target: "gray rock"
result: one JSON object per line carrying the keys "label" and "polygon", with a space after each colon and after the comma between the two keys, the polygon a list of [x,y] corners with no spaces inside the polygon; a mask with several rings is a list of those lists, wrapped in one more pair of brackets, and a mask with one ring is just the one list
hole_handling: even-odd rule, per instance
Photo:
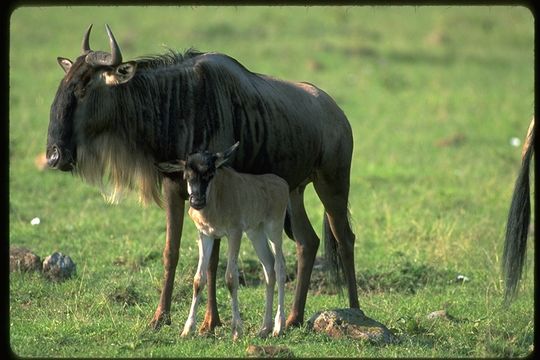
{"label": "gray rock", "polygon": [[376,344],[388,344],[397,343],[399,340],[386,326],[368,317],[359,309],[335,309],[316,313],[308,321],[308,327],[317,332],[325,333],[334,338],[348,337],[349,338],[366,340]]}
{"label": "gray rock", "polygon": [[54,281],[63,281],[73,276],[76,272],[76,265],[69,256],[63,254],[59,252],[56,252],[45,258],[43,262],[43,275],[48,279]]}
{"label": "gray rock", "polygon": [[41,271],[42,266],[40,257],[28,249],[23,247],[11,246],[10,249],[10,272],[17,271],[24,272],[28,272]]}

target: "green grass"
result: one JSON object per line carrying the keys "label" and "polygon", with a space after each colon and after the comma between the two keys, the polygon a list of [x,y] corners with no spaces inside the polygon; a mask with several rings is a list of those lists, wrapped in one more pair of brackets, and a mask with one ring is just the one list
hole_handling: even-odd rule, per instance
{"label": "green grass", "polygon": [[[534,20],[527,8],[513,7],[83,7],[19,8],[12,14],[10,23],[9,244],[29,247],[42,257],[58,250],[70,255],[77,264],[77,277],[61,284],[49,283],[38,275],[10,274],[10,342],[13,351],[20,356],[197,357],[243,357],[248,344],[273,344],[288,346],[297,357],[503,357],[528,355],[532,349],[534,329],[533,241],[529,243],[526,273],[517,301],[508,309],[501,308],[503,289],[499,272],[504,230],[509,201],[520,162],[520,149],[510,146],[510,137],[523,138],[534,111]],[[312,82],[331,94],[347,114],[354,132],[355,144],[351,180],[350,208],[357,240],[355,250],[361,305],[367,315],[389,326],[403,340],[399,344],[383,347],[350,340],[333,340],[303,328],[291,329],[282,338],[261,340],[255,336],[262,319],[264,290],[258,280],[262,275],[249,241],[243,243],[239,263],[248,284],[239,291],[246,336],[237,343],[231,342],[229,299],[224,280],[224,264],[220,266],[218,298],[223,325],[212,338],[179,339],[179,333],[187,316],[191,295],[191,281],[197,261],[196,228],[186,219],[172,307],[172,324],[155,333],[146,328],[157,304],[162,276],[161,254],[165,235],[164,212],[155,206],[141,208],[132,194],[117,206],[106,205],[98,190],[65,173],[37,170],[33,160],[45,147],[50,105],[62,74],[55,57],[78,57],[82,35],[89,23],[95,24],[90,46],[95,49],[109,49],[103,25],[109,22],[126,58],[163,52],[165,46],[181,50],[192,46],[204,51],[219,51],[232,55],[251,70],[291,80]],[[348,306],[346,298],[329,292],[324,276],[315,272],[306,308],[306,318],[323,309]],[[322,206],[309,186],[305,203],[316,230],[322,229]],[[288,273],[294,273],[295,259],[294,242],[284,241]],[[457,320],[427,320],[427,313],[444,308]],[[286,307],[291,308],[294,282],[287,284]],[[471,280],[460,284],[454,280],[461,273]],[[41,225],[31,227],[30,220],[38,215]],[[225,261],[227,246],[223,241],[220,258]]]}

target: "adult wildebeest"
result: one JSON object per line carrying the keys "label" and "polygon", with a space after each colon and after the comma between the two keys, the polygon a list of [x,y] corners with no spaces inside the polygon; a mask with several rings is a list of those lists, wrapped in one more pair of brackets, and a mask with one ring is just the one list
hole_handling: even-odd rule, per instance
{"label": "adult wildebeest", "polygon": [[[90,26],[84,35],[81,55],[73,62],[64,58],[57,59],[66,73],[60,84],[51,108],[47,145],[47,159],[50,167],[66,171],[74,171],[89,182],[99,183],[106,175],[114,187],[113,199],[122,188],[139,188],[142,202],[154,200],[159,203],[162,188],[167,221],[166,243],[163,255],[165,272],[160,301],[151,323],[156,328],[170,321],[171,297],[183,223],[184,201],[188,198],[185,181],[176,174],[161,175],[153,163],[185,157],[192,152],[205,149],[214,152],[239,140],[241,144],[231,166],[239,172],[255,174],[273,173],[284,179],[291,189],[285,230],[295,239],[298,260],[296,289],[292,309],[287,319],[287,326],[302,324],[308,287],[319,240],[308,219],[303,201],[304,188],[311,182],[324,206],[325,243],[340,256],[330,256],[342,269],[348,288],[349,306],[359,308],[354,261],[354,237],[348,218],[349,179],[353,144],[351,127],[344,113],[327,93],[308,83],[294,83],[251,72],[231,57],[216,53],[201,53],[190,49],[185,54],[171,53],[124,62],[118,45],[107,25],[111,53],[91,50],[89,44]],[[201,330],[211,329],[220,323],[215,300],[215,276],[219,251],[219,239],[215,243],[208,270],[208,299],[206,315]]]}
{"label": "adult wildebeest", "polygon": [[[246,233],[253,245],[264,271],[266,286],[266,298],[263,322],[259,335],[265,337],[272,331],[274,336],[282,335],[285,325],[284,304],[285,262],[282,250],[282,236],[284,219],[289,197],[289,186],[284,180],[273,174],[256,175],[239,173],[230,167],[224,166],[238,146],[238,142],[225,152],[215,153],[200,151],[189,155],[186,160],[178,159],[168,162],[158,164],[159,170],[166,173],[182,172],[187,184],[190,207],[188,212],[199,232],[199,261],[193,284],[193,298],[188,318],[181,336],[189,335],[194,329],[196,324],[196,313],[202,290],[207,282],[205,274],[212,251],[214,238],[228,237],[228,258],[225,278],[231,296],[233,340],[237,340],[243,331],[238,302],[238,271],[237,264],[242,234]],[[274,326],[272,322],[272,313],[275,281],[278,285],[278,303]]]}
{"label": "adult wildebeest", "polygon": [[526,136],[522,151],[522,165],[515,186],[513,194],[507,222],[503,256],[503,275],[506,287],[505,292],[505,303],[509,303],[515,296],[517,292],[517,286],[522,274],[523,266],[525,259],[531,208],[530,201],[530,188],[529,171],[531,159],[534,151],[535,135],[535,123],[533,117]]}

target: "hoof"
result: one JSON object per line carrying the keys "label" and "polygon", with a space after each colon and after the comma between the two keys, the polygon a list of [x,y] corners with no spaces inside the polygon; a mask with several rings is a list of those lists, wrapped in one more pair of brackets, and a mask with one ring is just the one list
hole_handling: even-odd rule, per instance
{"label": "hoof", "polygon": [[205,319],[198,330],[200,335],[202,335],[213,334],[216,327],[221,326],[222,324],[219,319],[219,317],[216,321],[212,320],[209,320],[205,318]]}
{"label": "hoof", "polygon": [[284,331],[284,329],[282,328],[278,329],[274,329],[272,333],[273,336],[276,337],[283,335]]}
{"label": "hoof", "polygon": [[273,333],[272,333],[274,337],[276,337],[282,335],[285,329],[286,325],[286,323],[285,318],[283,313],[279,314],[277,314],[274,321]]}
{"label": "hoof", "polygon": [[293,316],[289,316],[286,321],[286,328],[290,328],[299,327],[303,324],[303,319],[298,318],[300,317]]}
{"label": "hoof", "polygon": [[243,327],[241,322],[239,321],[236,325],[233,324],[232,331],[232,335],[233,341],[235,341],[239,339],[243,334]]}
{"label": "hoof", "polygon": [[259,331],[258,336],[261,338],[267,338],[271,331],[271,329],[267,327],[264,327]]}
{"label": "hoof", "polygon": [[194,332],[196,325],[195,323],[192,323],[188,321],[185,325],[183,330],[181,334],[179,335],[183,338],[184,338],[190,335]]}
{"label": "hoof", "polygon": [[233,342],[235,342],[241,337],[241,333],[240,333],[236,331],[237,332],[233,332],[233,334],[232,338]]}
{"label": "hoof", "polygon": [[148,325],[151,329],[155,330],[159,330],[163,325],[171,325],[171,319],[169,313],[160,312],[155,314],[153,318]]}

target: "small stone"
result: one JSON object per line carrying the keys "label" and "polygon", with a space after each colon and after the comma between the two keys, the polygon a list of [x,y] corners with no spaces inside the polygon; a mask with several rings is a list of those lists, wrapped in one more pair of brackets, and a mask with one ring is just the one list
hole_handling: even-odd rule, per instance
{"label": "small stone", "polygon": [[10,249],[10,272],[17,271],[26,272],[41,271],[42,266],[40,257],[28,249],[23,247],[11,246]]}
{"label": "small stone", "polygon": [[336,338],[348,337],[349,338],[366,340],[376,344],[388,344],[397,343],[399,340],[386,326],[368,317],[359,309],[335,309],[333,310],[324,311],[314,314],[308,321],[308,327],[317,332],[325,333],[331,337]]}
{"label": "small stone", "polygon": [[56,252],[45,258],[43,262],[43,275],[48,279],[54,281],[63,281],[69,278],[75,274],[76,270],[76,265],[69,256],[63,254],[59,252]]}
{"label": "small stone", "polygon": [[427,315],[427,318],[431,320],[433,319],[440,318],[447,318],[447,312],[444,310],[436,310],[438,311],[431,312],[431,313]]}
{"label": "small stone", "polygon": [[516,137],[512,137],[510,140],[510,142],[511,146],[515,147],[519,147],[521,145],[521,141],[520,139]]}
{"label": "small stone", "polygon": [[431,313],[427,315],[427,319],[432,320],[438,319],[442,319],[450,321],[459,321],[455,317],[451,315],[445,310],[436,310],[438,311],[431,312]]}
{"label": "small stone", "polygon": [[282,346],[269,346],[249,345],[246,351],[247,355],[251,357],[260,357],[271,358],[275,357],[282,358],[293,358],[294,356],[293,352],[289,348]]}

